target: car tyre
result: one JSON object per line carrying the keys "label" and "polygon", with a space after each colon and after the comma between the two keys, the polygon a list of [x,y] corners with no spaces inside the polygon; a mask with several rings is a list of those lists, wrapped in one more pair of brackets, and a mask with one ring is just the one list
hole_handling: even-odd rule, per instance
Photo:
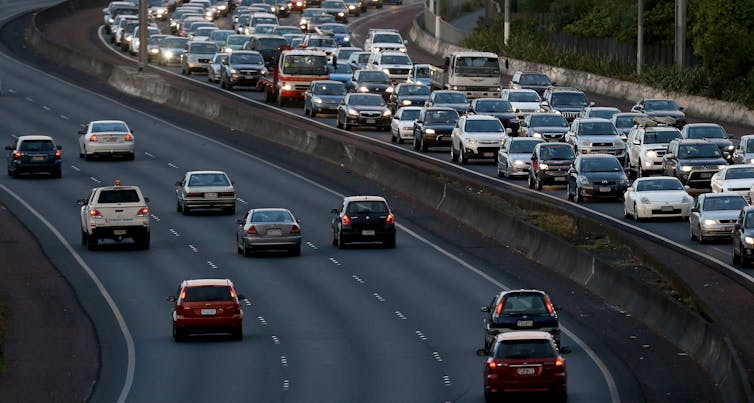
{"label": "car tyre", "polygon": [[344,130],[349,131],[352,129],[352,126],[350,125],[344,121],[343,126]]}
{"label": "car tyre", "polygon": [[88,242],[88,235],[82,228],[81,233],[81,242],[83,246],[87,246]]}
{"label": "car tyre", "polygon": [[87,235],[87,246],[88,250],[96,250],[96,249],[98,245],[98,239],[95,235],[91,234],[93,235]]}
{"label": "car tyre", "polygon": [[388,249],[394,249],[396,246],[396,238],[394,234],[393,236],[392,236],[384,241],[384,247]]}
{"label": "car tyre", "polygon": [[62,178],[62,168],[59,167],[52,172],[52,177],[58,179]]}
{"label": "car tyre", "polygon": [[422,137],[420,141],[420,148],[422,152],[426,152],[428,151],[428,147],[423,136]]}
{"label": "car tyre", "polygon": [[138,236],[135,238],[135,242],[138,248],[141,249],[145,249],[143,250],[149,249],[150,245],[150,234],[148,231],[146,234]]}
{"label": "car tyre", "polygon": [[183,210],[183,208],[180,202],[178,201],[176,201],[176,212],[181,213]]}
{"label": "car tyre", "polygon": [[640,216],[639,215],[636,203],[634,203],[634,210],[633,215],[634,221],[638,223],[639,222],[642,220]]}
{"label": "car tyre", "polygon": [[703,235],[701,228],[699,228],[699,232],[697,238],[699,243],[702,244],[706,242],[706,240]]}
{"label": "car tyre", "polygon": [[182,207],[182,214],[185,216],[189,215],[190,211],[189,207],[184,205]]}
{"label": "car tyre", "polygon": [[133,152],[129,153],[128,153],[126,157],[127,160],[131,161],[135,160],[135,153]]}
{"label": "car tyre", "polygon": [[179,330],[173,324],[172,330],[173,338],[175,342],[183,342],[185,339],[185,333]]}
{"label": "car tyre", "polygon": [[631,212],[630,214],[627,207],[624,202],[624,218],[629,219],[631,216]]}
{"label": "car tyre", "polygon": [[240,328],[238,329],[233,331],[231,334],[232,339],[236,341],[242,341],[243,339],[243,332],[242,328]]}
{"label": "car tyre", "polygon": [[340,118],[336,116],[336,127],[340,129],[344,127],[343,126],[340,121]]}
{"label": "car tyre", "polygon": [[315,117],[317,116],[317,112],[312,108],[310,111],[310,116],[314,118]]}
{"label": "car tyre", "polygon": [[339,232],[336,241],[337,245],[336,246],[340,249],[346,249],[346,244],[343,239],[341,234]]}
{"label": "car tyre", "polygon": [[[533,176],[531,173],[528,176],[528,185],[529,189],[534,189],[535,187]],[[498,176],[500,176],[500,171],[498,167]]]}
{"label": "car tyre", "polygon": [[301,245],[296,245],[289,250],[289,254],[292,256],[300,256],[301,254]]}
{"label": "car tyre", "polygon": [[462,165],[467,165],[468,163],[468,158],[466,155],[465,151],[462,149],[461,149],[457,156],[458,158],[458,162]]}
{"label": "car tyre", "polygon": [[569,185],[567,185],[567,190],[566,188],[567,194],[567,199],[571,201],[575,199],[574,198],[572,191],[571,193],[571,186]]}
{"label": "car tyre", "polygon": [[244,242],[242,248],[244,258],[245,257],[251,257],[252,255],[252,249],[247,246],[246,242]]}
{"label": "car tyre", "polygon": [[233,207],[229,207],[225,209],[224,210],[225,214],[230,215],[235,215],[236,211],[236,209],[234,205]]}
{"label": "car tyre", "polygon": [[236,250],[237,254],[243,254],[243,250],[239,242],[238,236],[236,235],[235,243],[236,245]]}
{"label": "car tyre", "polygon": [[740,255],[736,253],[735,246],[732,246],[732,263],[735,265],[743,263]]}
{"label": "car tyre", "polygon": [[221,79],[220,84],[221,89],[227,89],[226,81],[223,79]]}
{"label": "car tyre", "polygon": [[415,151],[419,151],[420,149],[420,144],[416,137],[414,137],[413,142],[413,148]]}
{"label": "car tyre", "polygon": [[457,159],[457,158],[454,147],[451,144],[450,153],[450,160],[451,162],[455,162]]}

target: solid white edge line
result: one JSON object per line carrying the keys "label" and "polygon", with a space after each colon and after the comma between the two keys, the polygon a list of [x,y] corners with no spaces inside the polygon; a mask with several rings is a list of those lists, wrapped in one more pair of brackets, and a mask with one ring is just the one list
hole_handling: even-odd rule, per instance
{"label": "solid white edge line", "polygon": [[110,308],[119,326],[121,332],[125,340],[127,349],[127,357],[126,378],[117,401],[119,403],[124,403],[126,400],[133,382],[135,370],[135,345],[131,334],[125,320],[116,304],[98,277],[91,268],[77,252],[73,248],[56,228],[20,196],[4,185],[0,184],[0,188],[15,199],[35,216],[38,220],[44,224],[47,228],[58,240],[85,271],[90,278],[95,284]]}

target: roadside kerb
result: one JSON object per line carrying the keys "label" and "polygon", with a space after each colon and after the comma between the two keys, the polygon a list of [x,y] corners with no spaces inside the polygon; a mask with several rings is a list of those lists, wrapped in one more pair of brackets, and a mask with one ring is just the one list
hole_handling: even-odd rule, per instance
{"label": "roadside kerb", "polygon": [[[334,131],[325,135],[306,129],[306,125],[282,120],[261,119],[253,115],[253,106],[221,103],[202,97],[195,92],[172,86],[157,75],[136,73],[135,69],[93,61],[73,50],[56,45],[43,36],[39,30],[33,30],[31,43],[58,62],[102,77],[109,71],[107,81],[114,87],[132,94],[219,122],[232,122],[234,128],[240,131],[253,130],[271,133],[266,139],[335,163],[396,189],[411,189],[413,197],[432,205],[489,236],[510,246],[581,283],[612,303],[623,306],[638,318],[649,317],[650,324],[680,346],[711,372],[720,385],[725,385],[726,401],[742,401],[750,398],[750,389],[735,370],[735,360],[728,359],[729,367],[723,371],[714,372],[708,357],[719,357],[724,350],[728,357],[736,355],[721,335],[716,333],[705,320],[671,299],[665,297],[643,284],[637,283],[608,265],[595,259],[585,251],[522,221],[501,208],[506,198],[518,197],[520,203],[538,203],[540,208],[553,209],[552,205],[544,205],[531,196],[512,196],[512,192],[469,186],[456,175],[451,175],[439,169],[426,170],[426,166],[420,167],[411,159],[380,146],[352,139],[346,142],[344,135]],[[702,331],[703,336],[695,339],[686,337],[688,326],[676,326],[678,316]],[[559,207],[555,214],[570,214]],[[578,220],[588,227],[587,220],[582,217]],[[595,227],[600,227],[600,223],[590,223]],[[716,341],[704,344],[698,341]],[[656,316],[645,314],[652,311]]]}

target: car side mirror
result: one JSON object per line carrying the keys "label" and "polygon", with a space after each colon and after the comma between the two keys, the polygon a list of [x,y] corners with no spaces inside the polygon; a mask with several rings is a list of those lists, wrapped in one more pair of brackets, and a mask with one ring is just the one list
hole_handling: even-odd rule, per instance
{"label": "car side mirror", "polygon": [[61,145],[57,145],[56,148],[57,150],[61,150],[63,149]]}
{"label": "car side mirror", "polygon": [[144,199],[145,203],[149,203],[150,202],[150,198],[148,197],[144,197]]}
{"label": "car side mirror", "polygon": [[635,189],[631,186],[629,186],[626,190],[626,192],[630,192],[634,190]]}
{"label": "car side mirror", "polygon": [[485,349],[477,349],[476,351],[476,355],[480,357],[484,357],[489,355],[488,351]]}
{"label": "car side mirror", "polygon": [[244,220],[242,219],[237,219],[236,222],[236,224],[241,225],[243,225],[244,224]]}
{"label": "car side mirror", "polygon": [[168,302],[173,302],[173,303],[177,302],[177,298],[174,296],[170,296],[166,297],[166,299]]}
{"label": "car side mirror", "polygon": [[237,297],[240,300],[245,300],[247,299],[244,294],[238,294]]}
{"label": "car side mirror", "polygon": [[102,10],[103,14],[107,14],[107,8],[103,8]]}
{"label": "car side mirror", "polygon": [[[689,191],[691,190],[691,187],[688,185],[684,185],[684,190],[688,192]],[[698,207],[697,210],[698,212]]]}
{"label": "car side mirror", "polygon": [[548,106],[549,104],[549,102],[545,100],[542,100],[540,103],[541,106]]}
{"label": "car side mirror", "polygon": [[86,205],[87,203],[87,199],[78,199],[76,202],[77,205],[82,206]]}
{"label": "car side mirror", "polygon": [[559,350],[560,353],[563,354],[568,354],[572,353],[572,351],[570,347],[565,346],[561,346],[561,347]]}
{"label": "car side mirror", "polygon": [[86,131],[82,129],[83,130],[79,130],[78,133],[78,134],[82,135],[86,134]]}
{"label": "car side mirror", "polygon": [[331,211],[332,214],[337,214],[339,213],[338,209],[334,208]]}
{"label": "car side mirror", "polygon": [[589,107],[591,107],[595,105],[595,102],[589,102]]}
{"label": "car side mirror", "polygon": [[693,207],[691,210],[691,212],[696,212],[698,213],[700,211],[698,207]]}
{"label": "car side mirror", "polygon": [[528,124],[525,122],[520,122],[520,127],[528,127]]}
{"label": "car side mirror", "polygon": [[639,140],[633,140],[633,144],[637,145],[641,145],[641,141]]}
{"label": "car side mirror", "polygon": [[668,153],[665,155],[665,159],[672,159],[676,156],[672,153]]}
{"label": "car side mirror", "polygon": [[558,84],[554,81],[552,81],[551,84],[552,86],[556,86]]}
{"label": "car side mirror", "polygon": [[684,107],[679,107],[679,110],[682,111],[686,108]]}
{"label": "car side mirror", "polygon": [[221,61],[222,65],[226,65],[226,67],[229,63],[227,59],[224,59]]}
{"label": "car side mirror", "polygon": [[491,311],[489,307],[488,306],[484,306],[480,308],[480,311],[483,312],[489,313]]}
{"label": "car side mirror", "polygon": [[182,181],[176,181],[175,184],[177,186],[182,187],[183,184]]}
{"label": "car side mirror", "polygon": [[740,223],[736,223],[735,225],[734,223],[734,228],[735,230],[739,230],[741,229],[741,225]]}

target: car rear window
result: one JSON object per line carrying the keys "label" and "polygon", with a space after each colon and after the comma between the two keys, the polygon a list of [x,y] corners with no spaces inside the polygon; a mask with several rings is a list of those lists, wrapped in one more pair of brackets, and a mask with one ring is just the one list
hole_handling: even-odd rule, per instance
{"label": "car rear window", "polygon": [[541,358],[555,358],[557,354],[551,342],[545,339],[538,339],[534,340],[508,340],[498,343],[495,348],[494,354],[494,358],[506,359]]}
{"label": "car rear window", "polygon": [[123,203],[136,203],[140,201],[139,195],[136,190],[132,189],[121,189],[117,190],[109,190],[101,191],[99,195],[98,202],[102,204]]}
{"label": "car rear window", "polygon": [[190,186],[229,186],[230,184],[227,178],[224,174],[206,174],[191,174],[188,184]]}
{"label": "car rear window", "polygon": [[262,210],[260,211],[255,211],[252,215],[251,222],[256,223],[272,223],[289,222],[293,222],[293,218],[288,211],[280,210]]}
{"label": "car rear window", "polygon": [[127,126],[122,123],[115,122],[111,123],[99,123],[93,124],[91,130],[93,133],[112,132],[124,132],[128,131]]}
{"label": "car rear window", "polygon": [[186,294],[183,300],[185,302],[222,301],[234,301],[230,291],[230,288],[226,286],[199,286],[197,287],[188,287],[184,290]]}
{"label": "car rear window", "polygon": [[50,140],[23,140],[17,148],[21,151],[50,151],[54,149],[54,143]]}
{"label": "car rear window", "polygon": [[382,213],[387,213],[388,209],[386,203],[381,201],[355,201],[349,203],[347,209],[347,213],[352,214]]}
{"label": "car rear window", "polygon": [[517,295],[513,295],[504,297],[502,312],[503,315],[508,314],[545,314],[549,313],[543,296],[540,294],[521,294]]}

